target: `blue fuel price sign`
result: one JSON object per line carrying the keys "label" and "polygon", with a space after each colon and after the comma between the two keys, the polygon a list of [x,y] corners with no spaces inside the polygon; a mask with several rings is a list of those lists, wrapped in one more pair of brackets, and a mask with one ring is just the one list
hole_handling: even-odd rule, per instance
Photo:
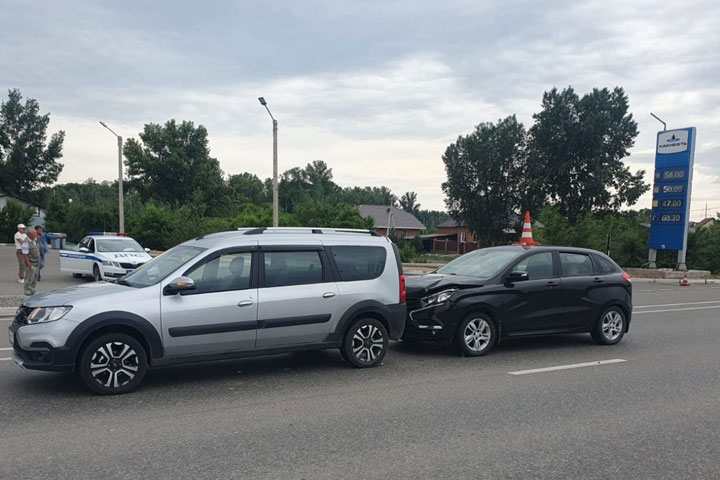
{"label": "blue fuel price sign", "polygon": [[657,136],[650,233],[649,248],[659,250],[685,250],[687,242],[691,187],[692,183],[696,129],[692,127],[668,131],[658,132]]}

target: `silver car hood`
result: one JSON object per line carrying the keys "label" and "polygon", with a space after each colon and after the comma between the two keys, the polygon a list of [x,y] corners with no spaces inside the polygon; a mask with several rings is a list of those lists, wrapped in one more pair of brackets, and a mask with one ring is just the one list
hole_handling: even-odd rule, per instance
{"label": "silver car hood", "polygon": [[73,305],[73,303],[81,300],[131,291],[135,289],[130,287],[106,282],[95,282],[86,284],[58,289],[45,292],[35,295],[25,300],[23,304],[29,307],[45,307],[50,306]]}

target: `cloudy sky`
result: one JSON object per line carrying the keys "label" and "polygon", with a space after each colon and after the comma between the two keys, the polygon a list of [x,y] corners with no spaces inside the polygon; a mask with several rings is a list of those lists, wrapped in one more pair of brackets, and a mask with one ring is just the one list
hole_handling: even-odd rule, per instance
{"label": "cloudy sky", "polygon": [[[124,137],[136,137],[144,123],[186,119],[207,126],[213,153],[227,174],[250,171],[264,178],[271,175],[271,122],[256,98],[264,95],[280,125],[280,171],[321,158],[330,164],[339,185],[389,185],[397,194],[416,190],[423,208],[444,208],[440,185],[445,178],[441,155],[448,144],[478,124],[515,113],[529,127],[545,90],[572,85],[580,94],[596,87],[624,86],[640,132],[628,164],[651,171],[658,123],[648,115],[652,110],[672,127],[697,126],[698,135],[692,219],[703,218],[705,204],[720,212],[720,5],[716,0],[667,3],[651,1],[408,1],[160,1],[126,2],[10,0],[0,3],[0,89],[17,87],[51,113],[51,129],[66,131],[62,182],[111,179],[117,175],[115,140],[97,122],[103,120]],[[650,207],[648,195],[637,206]]]}

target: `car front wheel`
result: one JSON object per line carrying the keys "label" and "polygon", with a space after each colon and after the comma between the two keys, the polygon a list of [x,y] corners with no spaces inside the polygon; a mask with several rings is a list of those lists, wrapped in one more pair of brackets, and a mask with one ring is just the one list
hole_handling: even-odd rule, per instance
{"label": "car front wheel", "polygon": [[618,343],[624,335],[626,328],[626,318],[623,310],[618,307],[613,306],[603,312],[591,332],[591,336],[596,343],[603,345],[612,345]]}
{"label": "car front wheel", "polygon": [[109,333],[101,336],[91,341],[84,349],[79,362],[79,372],[84,384],[90,389],[99,394],[106,395],[123,394],[131,391],[137,387],[144,377],[148,367],[146,353],[142,345],[133,337],[123,333]]}
{"label": "car front wheel", "polygon": [[94,265],[93,270],[93,280],[96,282],[98,282],[102,280],[102,276],[99,268],[98,265]]}
{"label": "car front wheel", "polygon": [[493,347],[497,339],[497,335],[494,322],[487,315],[480,313],[475,313],[466,317],[457,327],[455,339],[455,344],[458,351],[461,355],[470,356],[482,356],[489,352]]}
{"label": "car front wheel", "polygon": [[343,357],[355,367],[362,368],[375,367],[381,363],[388,350],[388,337],[387,330],[381,322],[372,318],[363,318],[353,323],[348,330],[344,339],[342,349]]}

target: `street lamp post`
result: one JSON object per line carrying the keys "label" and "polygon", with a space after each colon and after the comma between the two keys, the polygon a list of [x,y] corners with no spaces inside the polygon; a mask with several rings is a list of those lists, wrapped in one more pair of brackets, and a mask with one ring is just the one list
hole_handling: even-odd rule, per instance
{"label": "street lamp post", "polygon": [[259,97],[258,99],[261,105],[265,107],[272,120],[273,126],[273,227],[279,227],[278,199],[278,157],[277,142],[278,122],[273,116],[268,107],[264,97]]}
{"label": "street lamp post", "polygon": [[122,153],[123,140],[121,136],[117,134],[104,123],[100,120],[100,124],[114,135],[116,136],[118,145],[118,185],[119,193],[118,191],[119,211],[119,232],[123,234],[125,230],[124,225],[124,209],[123,186],[123,176]]}

